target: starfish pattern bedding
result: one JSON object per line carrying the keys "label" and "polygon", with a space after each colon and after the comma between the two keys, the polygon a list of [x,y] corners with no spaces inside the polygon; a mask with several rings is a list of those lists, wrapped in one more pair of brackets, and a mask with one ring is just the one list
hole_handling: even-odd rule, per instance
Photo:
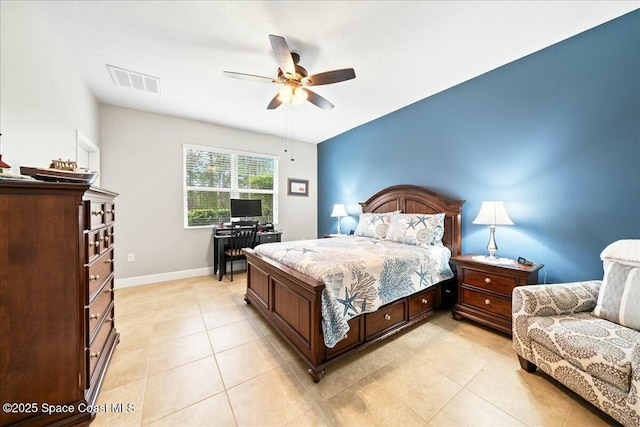
{"label": "starfish pattern bedding", "polygon": [[348,320],[358,315],[375,311],[383,305],[425,289],[454,276],[448,264],[451,254],[449,249],[441,244],[424,247],[393,242],[379,239],[355,236],[348,237],[263,244],[256,247],[256,252],[288,266],[325,284],[322,296],[322,328],[326,346],[332,348],[342,339],[349,330]]}

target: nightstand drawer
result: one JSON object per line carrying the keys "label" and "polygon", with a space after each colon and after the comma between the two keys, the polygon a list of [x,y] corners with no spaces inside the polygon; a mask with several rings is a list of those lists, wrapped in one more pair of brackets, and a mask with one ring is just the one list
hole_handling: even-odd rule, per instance
{"label": "nightstand drawer", "polygon": [[510,318],[512,313],[511,300],[510,298],[506,299],[490,294],[468,289],[463,289],[462,302],[465,305],[471,306],[479,309]]}
{"label": "nightstand drawer", "polygon": [[511,295],[513,289],[517,284],[517,279],[513,277],[508,277],[490,273],[475,270],[467,268],[463,268],[463,283],[473,286],[488,290],[504,295]]}

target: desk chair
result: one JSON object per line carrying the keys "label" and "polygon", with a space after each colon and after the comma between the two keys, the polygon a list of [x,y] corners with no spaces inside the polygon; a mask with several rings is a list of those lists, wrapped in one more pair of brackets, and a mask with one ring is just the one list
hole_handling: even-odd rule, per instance
{"label": "desk chair", "polygon": [[249,226],[239,226],[233,225],[231,231],[229,241],[229,248],[224,251],[224,264],[228,261],[230,262],[230,280],[233,281],[233,262],[242,259],[246,259],[244,248],[252,248],[256,245],[257,225]]}

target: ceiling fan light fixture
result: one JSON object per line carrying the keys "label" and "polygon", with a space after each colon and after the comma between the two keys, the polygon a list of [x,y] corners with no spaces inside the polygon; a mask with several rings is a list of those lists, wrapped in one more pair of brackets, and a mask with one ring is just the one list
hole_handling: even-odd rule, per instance
{"label": "ceiling fan light fixture", "polygon": [[292,105],[300,105],[304,103],[307,99],[307,94],[305,90],[301,88],[298,88],[294,90],[293,97],[292,102],[291,100]]}
{"label": "ceiling fan light fixture", "polygon": [[285,85],[279,92],[278,98],[281,102],[286,103],[290,103],[294,96],[294,91],[292,87],[289,85]]}

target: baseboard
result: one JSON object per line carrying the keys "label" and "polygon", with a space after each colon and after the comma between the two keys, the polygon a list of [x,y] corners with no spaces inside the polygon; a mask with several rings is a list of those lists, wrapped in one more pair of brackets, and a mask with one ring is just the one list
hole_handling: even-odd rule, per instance
{"label": "baseboard", "polygon": [[211,266],[207,268],[203,268],[156,274],[151,275],[134,277],[119,279],[115,278],[114,288],[118,289],[143,285],[168,281],[201,276],[212,275],[214,270]]}

